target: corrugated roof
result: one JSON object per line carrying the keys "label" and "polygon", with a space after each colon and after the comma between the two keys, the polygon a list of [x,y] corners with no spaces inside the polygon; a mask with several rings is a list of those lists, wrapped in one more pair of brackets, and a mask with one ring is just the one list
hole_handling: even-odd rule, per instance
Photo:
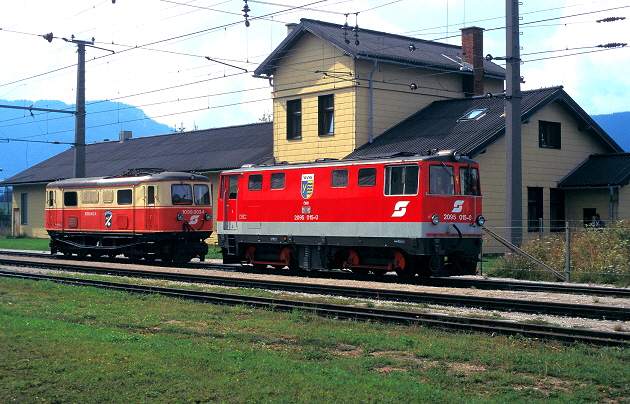
{"label": "corrugated roof", "polygon": [[630,183],[630,153],[616,153],[614,154],[599,154],[591,155],[581,164],[558,183],[559,188],[581,188],[586,187],[590,188],[599,187],[622,187]]}
{"label": "corrugated roof", "polygon": [[[270,161],[273,157],[273,135],[271,122],[265,122],[238,126],[175,133],[156,136],[133,138],[123,141],[112,141],[96,143],[86,145],[86,177],[109,176],[119,174],[128,169],[135,168],[159,168],[169,171],[188,171],[203,172],[225,170],[239,167],[245,164],[262,164]],[[59,179],[72,178],[74,166],[74,150],[71,148],[20,173],[4,181],[5,185],[48,182]]]}
{"label": "corrugated roof", "polygon": [[[462,51],[461,46],[452,45],[405,36],[361,28],[359,34],[359,45],[355,44],[354,33],[350,30],[348,34],[349,43],[345,43],[341,25],[321,21],[306,19],[301,19],[300,23],[294,29],[266,59],[255,71],[255,75],[262,76],[272,76],[278,66],[279,62],[305,33],[310,33],[338,48],[346,54],[355,58],[371,58],[403,63],[427,68],[460,72],[464,74],[472,74],[472,72],[460,71],[462,65],[457,61],[461,61]],[[484,75],[500,78],[505,78],[505,69],[489,61],[484,61]],[[410,45],[415,47],[415,51],[410,51]]]}
{"label": "corrugated roof", "polygon": [[[422,154],[432,149],[448,150],[453,149],[473,158],[505,134],[504,98],[500,97],[473,97],[439,101],[434,102],[375,138],[372,143],[365,144],[355,150],[347,158],[388,153],[405,152]],[[553,87],[522,92],[522,122],[525,122],[538,111],[556,100],[577,120],[582,128],[588,131],[610,152],[618,152],[623,151],[617,143],[598,126],[568,95],[561,87]],[[480,119],[463,121],[459,119],[474,109],[488,109]]]}

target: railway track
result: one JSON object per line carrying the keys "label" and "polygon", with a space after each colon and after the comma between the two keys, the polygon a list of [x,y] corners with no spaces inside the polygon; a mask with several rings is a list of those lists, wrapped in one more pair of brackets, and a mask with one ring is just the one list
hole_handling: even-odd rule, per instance
{"label": "railway track", "polygon": [[550,339],[573,343],[577,342],[613,346],[630,346],[630,334],[613,333],[530,324],[514,323],[505,321],[463,317],[458,317],[430,314],[420,312],[378,309],[320,303],[312,303],[294,300],[246,296],[222,293],[181,290],[170,288],[122,283],[81,279],[66,277],[7,271],[2,271],[1,276],[34,280],[46,280],[61,283],[96,287],[124,291],[130,293],[157,294],[172,297],[225,305],[243,305],[277,311],[303,310],[322,316],[335,318],[423,326],[439,327],[444,329],[506,335],[521,335],[529,338]]}
{"label": "railway track", "polygon": [[[630,288],[622,288],[553,283],[529,282],[489,279],[451,278],[415,278],[403,280],[395,276],[387,276],[375,277],[371,276],[361,277],[350,273],[338,272],[299,271],[290,273],[293,276],[311,278],[320,278],[346,280],[367,280],[388,283],[401,283],[440,287],[463,288],[474,288],[484,290],[498,290],[540,292],[572,294],[607,297],[630,298]],[[269,269],[262,271],[231,265],[203,263],[191,263],[189,264],[174,264],[161,266],[201,269],[209,269],[271,274],[287,274],[287,270],[279,270]],[[0,255],[29,257],[47,259],[65,259],[60,255],[53,256],[49,254],[25,252],[14,252],[6,250],[1,250]],[[128,259],[121,259],[114,262],[129,263]],[[144,265],[141,261],[136,265]],[[89,261],[76,261],[80,262],[91,262]]]}
{"label": "railway track", "polygon": [[630,321],[630,309],[626,308],[592,305],[560,303],[472,296],[452,294],[426,293],[364,287],[339,286],[327,284],[308,284],[285,281],[248,279],[200,274],[189,274],[118,268],[104,268],[92,265],[55,262],[27,262],[20,260],[0,258],[0,265],[37,267],[43,269],[67,271],[140,278],[145,278],[194,283],[209,284],[231,287],[263,289],[311,294],[330,295],[351,298],[360,298],[409,303],[451,306],[490,310],[594,319],[603,320]]}

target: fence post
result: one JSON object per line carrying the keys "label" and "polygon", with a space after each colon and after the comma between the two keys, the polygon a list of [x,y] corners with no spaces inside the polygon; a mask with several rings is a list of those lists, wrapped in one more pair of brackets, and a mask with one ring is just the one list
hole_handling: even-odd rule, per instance
{"label": "fence post", "polygon": [[543,239],[544,234],[543,223],[543,219],[541,218],[539,218],[539,222],[538,226],[539,230],[539,240],[542,241]]}
{"label": "fence post", "polygon": [[567,219],[565,222],[565,236],[566,240],[565,245],[566,245],[565,268],[565,282],[570,282],[570,231],[569,222]]}

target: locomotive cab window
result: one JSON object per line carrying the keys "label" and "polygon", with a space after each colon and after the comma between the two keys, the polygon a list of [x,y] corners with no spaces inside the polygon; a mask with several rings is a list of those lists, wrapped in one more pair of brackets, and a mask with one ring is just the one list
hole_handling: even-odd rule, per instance
{"label": "locomotive cab window", "polygon": [[348,185],[348,170],[344,169],[339,169],[341,170],[332,170],[331,185],[331,187],[347,187]]}
{"label": "locomotive cab window", "polygon": [[53,191],[48,191],[48,199],[47,197],[48,203],[48,207],[52,207],[54,206],[55,198],[55,192]]}
{"label": "locomotive cab window", "polygon": [[77,192],[75,191],[72,191],[68,192],[64,192],[64,206],[76,206],[78,205],[78,201]]}
{"label": "locomotive cab window", "polygon": [[285,185],[285,173],[272,173],[271,176],[270,189],[284,189]]}
{"label": "locomotive cab window", "polygon": [[155,186],[148,186],[147,189],[147,205],[155,205]]}
{"label": "locomotive cab window", "polygon": [[418,191],[419,165],[403,165],[401,166],[391,166],[385,167],[385,195],[416,195]]}
{"label": "locomotive cab window", "polygon": [[460,167],[459,171],[460,183],[460,194],[465,195],[480,195],[479,176],[477,168],[469,167]]}
{"label": "locomotive cab window", "polygon": [[118,190],[117,193],[117,204],[120,205],[131,205],[133,200],[132,197],[132,190],[130,189],[126,189],[122,190]]}
{"label": "locomotive cab window", "polygon": [[171,187],[171,196],[172,204],[177,205],[192,205],[192,189],[191,185],[187,184],[173,184]]}
{"label": "locomotive cab window", "polygon": [[454,168],[444,164],[439,165],[430,165],[430,194],[447,195],[451,195],[455,194]]}
{"label": "locomotive cab window", "polygon": [[203,205],[205,206],[210,205],[210,198],[209,187],[203,184],[193,185],[195,205]]}
{"label": "locomotive cab window", "polygon": [[263,178],[262,174],[251,174],[250,176],[249,174],[248,185],[248,190],[253,190],[257,191],[262,190],[262,186]]}
{"label": "locomotive cab window", "polygon": [[360,168],[358,174],[358,185],[363,187],[364,186],[376,186],[376,168]]}
{"label": "locomotive cab window", "polygon": [[238,194],[238,176],[234,175],[230,175],[232,176],[229,176],[229,199],[236,199]]}

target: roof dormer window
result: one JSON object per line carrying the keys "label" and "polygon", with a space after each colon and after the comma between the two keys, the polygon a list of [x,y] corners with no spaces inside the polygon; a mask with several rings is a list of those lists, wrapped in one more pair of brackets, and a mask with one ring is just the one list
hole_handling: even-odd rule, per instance
{"label": "roof dormer window", "polygon": [[474,109],[470,111],[457,120],[459,122],[477,120],[481,119],[488,112],[488,108],[481,108],[479,109]]}

